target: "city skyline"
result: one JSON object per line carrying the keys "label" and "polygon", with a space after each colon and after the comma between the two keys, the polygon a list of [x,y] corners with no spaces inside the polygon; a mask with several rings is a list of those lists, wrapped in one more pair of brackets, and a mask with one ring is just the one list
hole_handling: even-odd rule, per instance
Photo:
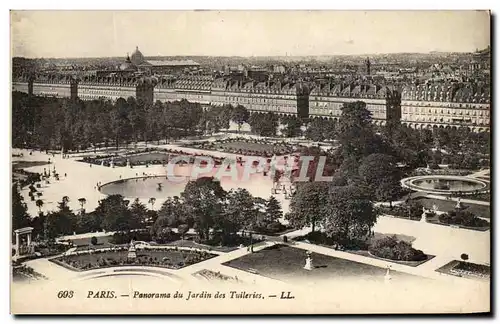
{"label": "city skyline", "polygon": [[137,45],[145,56],[321,56],[445,52],[470,52],[490,46],[490,20],[488,11],[282,11],[56,11],[11,11],[11,53],[13,57],[42,58],[65,58],[120,57],[132,52]]}

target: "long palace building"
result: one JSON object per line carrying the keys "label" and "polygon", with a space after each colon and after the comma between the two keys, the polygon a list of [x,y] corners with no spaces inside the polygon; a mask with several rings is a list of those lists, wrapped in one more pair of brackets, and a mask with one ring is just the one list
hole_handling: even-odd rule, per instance
{"label": "long palace building", "polygon": [[[132,96],[150,103],[155,101],[170,102],[185,99],[191,102],[197,102],[207,107],[227,104],[244,106],[251,112],[272,112],[282,115],[297,115],[304,117],[339,119],[343,103],[358,101],[365,102],[375,124],[383,125],[389,120],[398,120],[412,128],[458,127],[464,126],[474,131],[490,131],[490,88],[487,84],[462,82],[400,86],[393,86],[373,84],[367,81],[354,83],[303,82],[299,81],[290,82],[270,81],[262,82],[225,77],[182,75],[177,77],[169,76],[151,76],[151,74],[137,74],[137,67],[132,61],[139,61],[135,52],[131,60],[129,56],[116,72],[107,75],[99,74],[77,78],[68,75],[50,74],[38,75],[24,74],[13,77],[13,90],[29,93],[34,95],[78,98],[85,100],[104,98],[115,100],[121,97],[126,98]],[[139,68],[145,68],[144,60],[141,53]],[[162,62],[161,67],[167,67],[168,63]]]}

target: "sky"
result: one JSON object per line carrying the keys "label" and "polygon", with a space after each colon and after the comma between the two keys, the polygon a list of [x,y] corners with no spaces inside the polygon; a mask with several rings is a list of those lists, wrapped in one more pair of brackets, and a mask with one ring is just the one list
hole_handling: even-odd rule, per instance
{"label": "sky", "polygon": [[456,52],[470,52],[487,47],[490,43],[490,13],[483,11],[11,11],[11,56],[52,58],[77,57],[102,57],[123,56],[134,51],[137,45],[145,56],[203,55],[208,56],[278,56],[347,55],[411,52],[427,53],[433,51]]}

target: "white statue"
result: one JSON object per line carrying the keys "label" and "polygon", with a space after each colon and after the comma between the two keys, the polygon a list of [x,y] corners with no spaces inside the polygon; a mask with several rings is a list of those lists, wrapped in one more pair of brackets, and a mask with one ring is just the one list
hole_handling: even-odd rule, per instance
{"label": "white statue", "polygon": [[427,210],[426,211],[425,207],[422,208],[423,212],[421,217],[421,221],[423,222],[426,222]]}
{"label": "white statue", "polygon": [[392,276],[390,274],[390,266],[387,266],[387,270],[385,275],[384,278],[385,282],[389,282],[392,278]]}
{"label": "white statue", "polygon": [[304,269],[309,271],[313,269],[313,261],[311,255],[312,254],[309,250],[306,254],[307,255],[306,259],[306,263],[305,264]]}

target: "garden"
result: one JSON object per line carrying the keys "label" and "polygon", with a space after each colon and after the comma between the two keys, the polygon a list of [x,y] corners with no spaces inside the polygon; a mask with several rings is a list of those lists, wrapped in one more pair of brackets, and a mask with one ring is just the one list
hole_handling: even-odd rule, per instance
{"label": "garden", "polygon": [[[356,277],[366,277],[377,280],[383,280],[387,269],[366,264],[316,253],[312,253],[313,264],[314,266],[311,271],[304,270],[305,261],[307,256],[305,250],[282,244],[275,245],[224,263],[224,265],[248,272],[283,281],[311,280]],[[392,277],[411,276],[400,272],[392,271],[391,273]]]}
{"label": "garden", "polygon": [[70,269],[78,271],[91,270],[100,268],[122,266],[146,266],[161,267],[171,269],[178,269],[207,260],[217,255],[204,251],[190,250],[180,249],[176,247],[170,248],[150,248],[142,250],[137,250],[137,256],[134,258],[128,258],[128,248],[125,246],[109,249],[95,250],[91,250],[87,252],[53,258],[50,261]]}
{"label": "garden", "polygon": [[466,261],[453,260],[447,264],[440,268],[435,271],[455,276],[473,279],[490,279],[491,274],[491,270],[490,266],[486,265],[478,264]]}
{"label": "garden", "polygon": [[452,210],[447,213],[442,213],[444,214],[439,215],[438,219],[439,223],[450,225],[454,225],[459,226],[464,228],[481,229],[490,229],[490,223],[486,220],[477,217],[471,212],[467,210]]}
{"label": "garden", "polygon": [[378,233],[374,233],[364,240],[358,239],[353,239],[346,241],[339,240],[334,237],[329,237],[323,232],[316,231],[308,233],[307,235],[294,238],[295,241],[304,241],[330,248],[360,255],[372,258],[383,259],[411,266],[417,266],[433,258],[434,256],[425,254],[420,250],[414,249],[411,243],[415,238],[398,234],[389,235]]}

